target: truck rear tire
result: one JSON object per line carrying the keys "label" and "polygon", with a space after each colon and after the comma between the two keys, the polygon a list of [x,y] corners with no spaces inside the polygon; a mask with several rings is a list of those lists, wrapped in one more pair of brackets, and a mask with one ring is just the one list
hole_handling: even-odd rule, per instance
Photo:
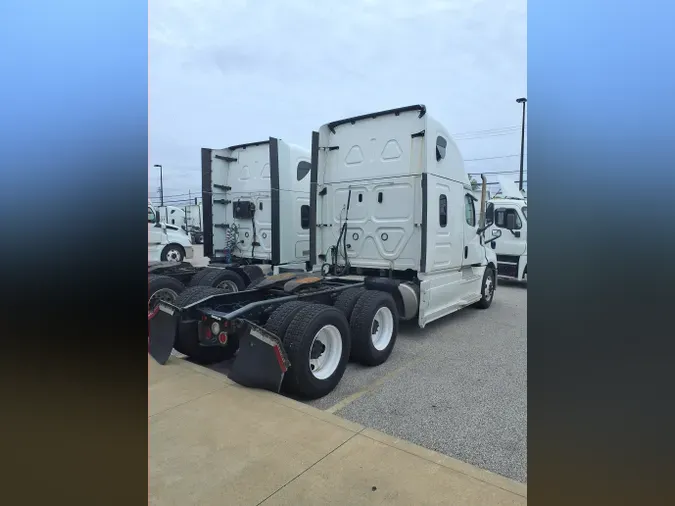
{"label": "truck rear tire", "polygon": [[185,288],[175,301],[174,305],[183,308],[212,295],[227,293],[220,289],[207,286],[197,286]]}
{"label": "truck rear tire", "polygon": [[397,337],[399,320],[399,316],[396,304],[392,296],[388,293],[376,290],[366,290],[360,296],[353,309],[350,321],[350,327],[352,339],[352,357],[361,364],[371,366],[377,366],[387,361],[394,347]]}
{"label": "truck rear tire", "polygon": [[341,292],[334,303],[334,307],[342,311],[349,322],[355,305],[365,290],[365,289],[360,287],[358,288],[350,288]]}
{"label": "truck rear tire", "polygon": [[298,312],[303,309],[306,308],[308,303],[299,301],[294,301],[290,302],[287,302],[276,309],[269,318],[265,325],[265,329],[274,334],[282,340],[288,327]]}
{"label": "truck rear tire", "polygon": [[485,309],[489,308],[493,300],[496,287],[496,276],[495,272],[491,267],[487,267],[484,273],[481,288],[481,299],[473,305],[480,309]]}
{"label": "truck rear tire", "polygon": [[333,390],[342,378],[348,362],[351,343],[349,325],[343,313],[334,307],[321,304],[306,304],[295,316],[286,330],[283,337],[284,346],[291,364],[284,378],[284,388],[291,393],[307,399],[315,399],[325,396]]}
{"label": "truck rear tire", "polygon": [[175,303],[181,293],[185,290],[185,286],[179,281],[169,276],[150,274],[148,277],[148,312],[152,311],[159,302],[159,301],[163,301],[171,303]]}
{"label": "truck rear tire", "polygon": [[196,272],[192,278],[190,280],[188,284],[189,287],[199,286],[200,284],[200,280],[207,274],[216,269],[211,269],[207,267]]}
{"label": "truck rear tire", "polygon": [[236,292],[244,290],[246,286],[244,279],[238,274],[227,269],[207,269],[208,272],[201,277],[198,282],[198,285],[203,286],[208,286],[218,288],[230,292]]}

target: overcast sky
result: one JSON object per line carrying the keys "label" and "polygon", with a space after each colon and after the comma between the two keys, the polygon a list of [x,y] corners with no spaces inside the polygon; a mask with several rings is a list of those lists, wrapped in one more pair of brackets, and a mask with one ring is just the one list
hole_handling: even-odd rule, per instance
{"label": "overcast sky", "polygon": [[218,147],[276,137],[310,148],[312,130],[331,120],[420,102],[456,136],[469,172],[519,170],[521,107],[514,99],[526,95],[526,0],[342,0],[338,1],[280,0],[149,0],[149,197],[158,196],[159,175],[153,164],[163,164],[165,197],[201,190],[200,147]]}

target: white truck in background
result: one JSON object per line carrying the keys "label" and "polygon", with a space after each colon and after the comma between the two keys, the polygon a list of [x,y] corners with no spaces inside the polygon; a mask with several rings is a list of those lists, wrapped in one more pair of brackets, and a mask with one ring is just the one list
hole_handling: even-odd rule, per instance
{"label": "white truck in background", "polygon": [[161,221],[169,225],[172,225],[184,230],[186,225],[186,214],[184,210],[180,207],[176,206],[158,206],[154,209],[159,213]]}
{"label": "white truck in background", "polygon": [[501,238],[493,244],[497,257],[499,278],[527,283],[527,199],[524,193],[520,191],[515,183],[506,177],[499,177],[500,190],[489,200],[486,212],[493,223],[489,234],[501,234]]}
{"label": "white truck in background", "polygon": [[[302,211],[305,198],[288,194],[286,201],[294,202],[308,236],[309,273],[288,272],[261,278],[242,292],[229,293],[217,288],[197,286],[185,289],[174,302],[160,301],[149,325],[149,353],[160,363],[166,363],[173,348],[199,362],[214,363],[236,355],[228,376],[241,385],[278,391],[282,388],[295,395],[314,399],[330,393],[340,381],[349,359],[374,367],[386,361],[394,349],[400,320],[416,320],[420,327],[471,304],[487,310],[496,292],[497,257],[489,244],[499,238],[500,231],[486,238],[487,225],[478,224],[478,206],[459,151],[446,129],[429,115],[422,104],[330,122],[312,134],[308,212]],[[222,157],[223,169],[239,160],[239,170],[204,170],[205,188],[213,188],[214,205],[234,210],[239,230],[262,234],[263,227],[275,218],[257,222],[247,213],[266,209],[268,200],[245,197],[242,215],[231,196],[238,172],[242,178],[244,157],[227,152],[202,152],[206,167]],[[242,255],[260,260],[275,258],[274,248],[295,257],[305,256],[307,245],[300,237],[282,230],[279,247],[265,242],[254,251],[250,236],[242,246]],[[231,248],[225,234],[217,234],[209,240],[214,254]],[[213,211],[214,221],[207,229],[213,228],[226,214]],[[297,180],[303,180],[306,175],[299,165]],[[226,202],[215,203],[220,189]],[[263,229],[275,230],[273,223]]]}
{"label": "white truck in background", "polygon": [[188,227],[197,227],[203,230],[203,213],[202,211],[203,207],[201,203],[187,205],[182,207],[182,209],[185,214],[185,221]]}
{"label": "white truck in background", "polygon": [[185,214],[185,227],[191,238],[193,244],[203,244],[203,219],[202,206],[200,203],[196,203],[197,199],[195,197],[195,204],[185,205],[182,209]]}
{"label": "white truck in background", "polygon": [[193,247],[188,235],[179,227],[175,225],[169,224],[162,220],[161,214],[153,205],[149,199],[148,204],[148,262],[182,262],[193,257]]}

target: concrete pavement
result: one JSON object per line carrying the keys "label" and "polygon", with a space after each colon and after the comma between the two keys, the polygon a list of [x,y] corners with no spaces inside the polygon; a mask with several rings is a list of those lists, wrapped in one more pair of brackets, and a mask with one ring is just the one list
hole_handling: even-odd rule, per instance
{"label": "concrete pavement", "polygon": [[272,393],[243,388],[231,382],[221,374],[173,357],[166,366],[159,366],[149,356],[149,503],[156,505],[313,505],[367,505],[378,504],[407,505],[525,505],[528,488],[519,483],[338,417],[315,408]]}

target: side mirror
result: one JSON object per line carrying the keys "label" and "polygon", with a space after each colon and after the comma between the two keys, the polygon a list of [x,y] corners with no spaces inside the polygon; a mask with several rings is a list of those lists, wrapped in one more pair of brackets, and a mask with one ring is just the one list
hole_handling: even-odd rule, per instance
{"label": "side mirror", "polygon": [[488,205],[485,216],[485,226],[488,227],[493,225],[494,223],[494,206],[492,205]]}

